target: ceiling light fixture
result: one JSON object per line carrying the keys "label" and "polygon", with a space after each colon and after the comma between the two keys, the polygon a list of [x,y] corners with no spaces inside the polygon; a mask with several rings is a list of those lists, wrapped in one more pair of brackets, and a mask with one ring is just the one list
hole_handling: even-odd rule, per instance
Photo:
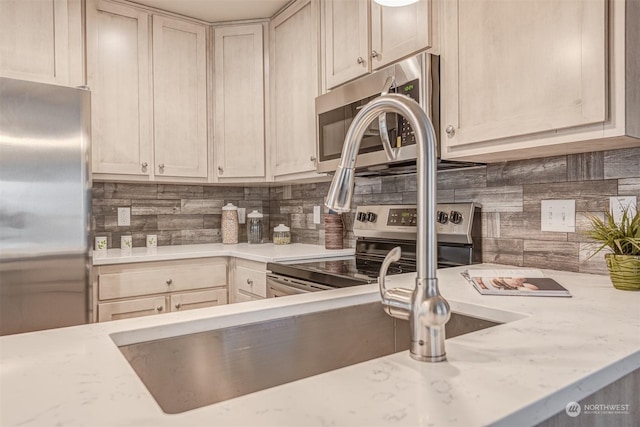
{"label": "ceiling light fixture", "polygon": [[373,0],[377,3],[383,6],[392,7],[397,7],[409,5],[417,2],[419,0]]}

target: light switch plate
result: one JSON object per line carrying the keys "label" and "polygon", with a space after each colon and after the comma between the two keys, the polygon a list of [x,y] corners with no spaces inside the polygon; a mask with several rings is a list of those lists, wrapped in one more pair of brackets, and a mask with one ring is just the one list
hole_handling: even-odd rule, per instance
{"label": "light switch plate", "polygon": [[124,207],[120,208],[120,207],[117,209],[118,213],[118,226],[130,226],[130,222],[131,210],[129,207]]}
{"label": "light switch plate", "polygon": [[246,222],[246,208],[238,208],[238,220],[239,224],[245,224]]}
{"label": "light switch plate", "polygon": [[320,206],[314,206],[313,213],[313,218],[314,224],[320,224],[320,220],[321,208]]}
{"label": "light switch plate", "polygon": [[628,215],[632,217],[636,214],[637,210],[637,200],[636,196],[615,196],[610,198],[610,205],[609,209],[613,214],[614,220],[617,224],[621,221],[623,212],[628,206]]}
{"label": "light switch plate", "polygon": [[575,200],[541,200],[541,231],[562,232],[575,232]]}

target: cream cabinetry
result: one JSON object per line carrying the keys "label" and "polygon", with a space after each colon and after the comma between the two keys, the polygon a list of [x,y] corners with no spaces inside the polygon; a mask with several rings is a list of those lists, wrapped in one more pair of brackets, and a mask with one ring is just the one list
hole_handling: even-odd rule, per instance
{"label": "cream cabinetry", "polygon": [[77,0],[1,0],[0,5],[0,75],[5,77],[71,86],[84,85],[84,70],[82,28],[82,0]]}
{"label": "cream cabinetry", "polygon": [[266,263],[251,261],[236,258],[231,260],[230,265],[230,282],[229,295],[230,303],[234,303],[247,301],[266,298]]}
{"label": "cream cabinetry", "polygon": [[90,0],[87,4],[88,83],[92,91],[92,159],[94,178],[143,180],[206,182],[208,173],[206,54],[206,26],[195,23],[153,14],[149,11],[120,3],[101,0]]}
{"label": "cream cabinetry", "polygon": [[270,140],[272,165],[272,172],[275,180],[315,176],[316,150],[315,99],[319,92],[318,63],[319,25],[317,0],[298,0],[270,22],[270,82],[271,104],[271,136]]}
{"label": "cream cabinetry", "polygon": [[[640,143],[623,137],[629,133],[625,121],[625,109],[632,112],[634,101],[625,103],[625,95],[634,85],[637,94],[638,58],[637,43],[625,46],[625,2],[600,0],[584,2],[546,1],[501,2],[481,0],[477,1],[444,1],[442,69],[442,157],[450,159],[496,161],[609,149]],[[628,40],[638,40],[637,22],[626,28]],[[635,60],[627,61],[627,72],[624,59],[634,52]],[[631,71],[636,80],[626,77]]]}
{"label": "cream cabinetry", "polygon": [[385,66],[407,56],[430,47],[432,43],[431,2],[426,0],[402,7],[384,7],[370,0],[343,1],[339,0],[324,0],[322,11],[322,20],[324,43],[323,57],[326,87],[330,89],[378,68]]}
{"label": "cream cabinetry", "polygon": [[227,258],[205,258],[200,259],[160,262],[152,262],[101,266],[94,268],[94,287],[97,321],[103,321],[142,316],[171,311],[177,311],[223,304],[227,304]]}
{"label": "cream cabinetry", "polygon": [[265,181],[265,115],[264,92],[264,51],[263,36],[264,28],[262,24],[252,24],[214,28],[214,97],[215,101],[214,116],[214,173],[219,182],[237,181],[239,178]]}
{"label": "cream cabinetry", "polygon": [[153,42],[154,126],[155,170],[156,178],[166,177],[193,178],[207,178],[208,166],[207,134],[206,65],[206,26],[159,15],[153,15]]}
{"label": "cream cabinetry", "polygon": [[92,141],[93,173],[149,176],[153,170],[152,151],[152,104],[150,74],[150,34],[149,27],[150,17],[148,13],[125,5],[99,0],[88,2],[87,13],[87,41],[88,47],[87,80],[92,92]]}
{"label": "cream cabinetry", "polygon": [[399,7],[384,7],[373,1],[371,3],[371,54],[372,68],[376,69],[382,67],[421,50],[426,49],[431,46],[431,17],[430,10],[431,2],[427,0],[421,0],[410,5]]}

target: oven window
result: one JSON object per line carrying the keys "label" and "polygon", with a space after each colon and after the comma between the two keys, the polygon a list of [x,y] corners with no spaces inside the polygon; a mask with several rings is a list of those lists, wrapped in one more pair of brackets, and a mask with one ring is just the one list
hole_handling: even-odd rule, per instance
{"label": "oven window", "polygon": [[[359,109],[377,96],[374,96],[319,115],[319,153],[320,161],[332,160],[340,158],[345,138],[347,131]],[[378,127],[378,121],[374,120],[364,134],[360,147],[359,153],[367,153],[383,150]],[[395,141],[397,136],[397,115],[393,114],[387,114],[387,122],[389,137],[391,141]]]}

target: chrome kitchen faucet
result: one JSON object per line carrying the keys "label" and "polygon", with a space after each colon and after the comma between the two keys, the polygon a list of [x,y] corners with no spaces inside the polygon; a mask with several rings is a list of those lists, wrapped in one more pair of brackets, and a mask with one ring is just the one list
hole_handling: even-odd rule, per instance
{"label": "chrome kitchen faucet", "polygon": [[[393,248],[386,257],[380,270],[379,283],[382,302],[385,311],[393,317],[409,320],[411,331],[411,342],[410,351],[411,357],[419,361],[438,362],[446,359],[445,344],[445,325],[452,313],[446,300],[440,295],[436,274],[437,261],[436,222],[436,170],[437,166],[436,141],[433,125],[418,103],[408,97],[397,94],[383,94],[363,107],[354,119],[347,132],[340,161],[327,196],[326,207],[339,212],[346,212],[350,210],[354,186],[355,164],[363,135],[371,121],[387,113],[398,113],[406,118],[414,131],[417,148],[417,235],[416,254],[417,272],[416,285],[413,291],[403,288],[385,289],[385,275],[390,264],[400,259],[401,251],[399,247]],[[392,150],[390,146],[384,148],[390,158]],[[389,143],[383,139],[384,145]]]}

